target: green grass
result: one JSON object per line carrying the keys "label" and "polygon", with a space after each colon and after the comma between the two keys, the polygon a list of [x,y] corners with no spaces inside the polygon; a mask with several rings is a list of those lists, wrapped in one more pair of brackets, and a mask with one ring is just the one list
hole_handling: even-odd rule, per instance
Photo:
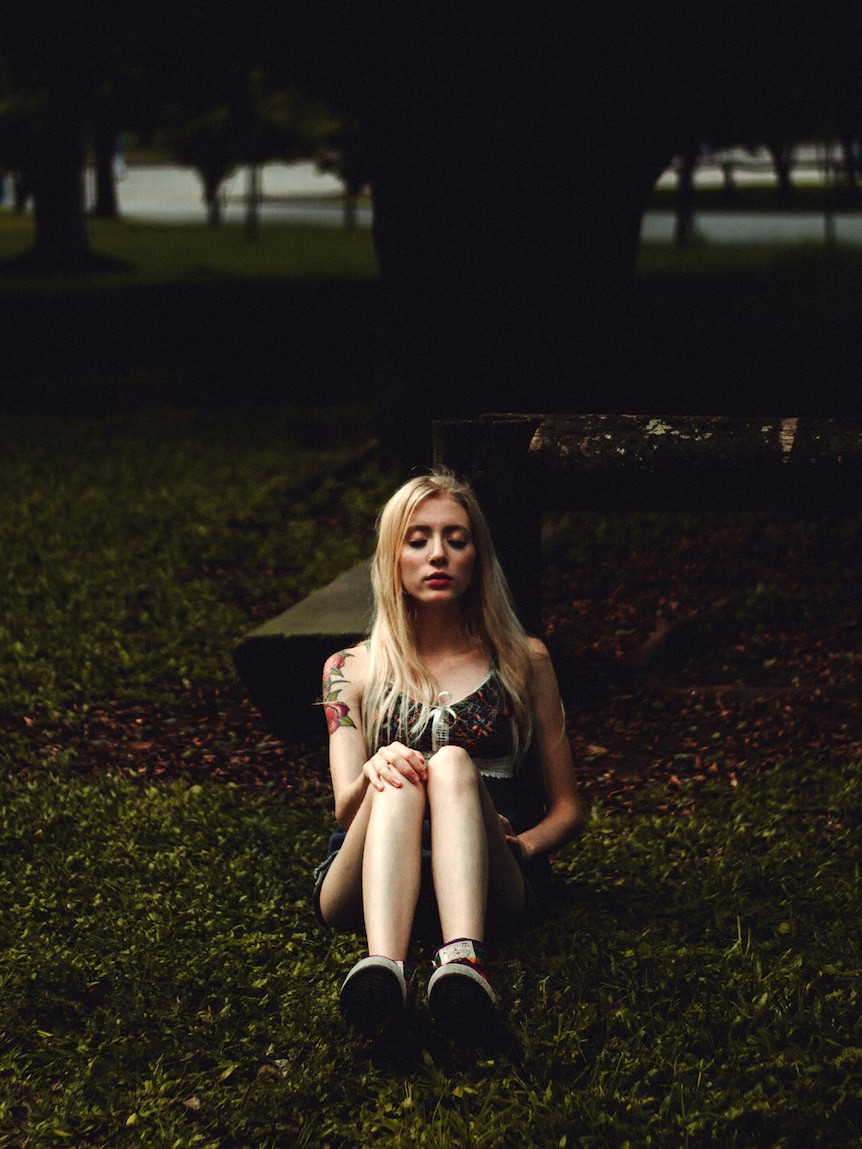
{"label": "green grass", "polygon": [[506,1020],[497,1038],[471,1054],[437,1038],[422,1002],[407,1034],[379,1048],[343,1031],[337,1012],[338,981],[360,951],[358,938],[321,931],[309,910],[310,869],[322,854],[331,817],[329,799],[311,780],[291,791],[190,779],[159,783],[125,776],[121,766],[94,773],[83,738],[64,739],[86,708],[116,697],[153,703],[167,716],[184,677],[215,688],[231,678],[230,649],[263,605],[273,614],[368,551],[372,510],[387,490],[387,478],[371,466],[348,483],[322,479],[319,470],[362,430],[363,413],[274,410],[223,415],[153,412],[101,420],[0,419],[0,544],[4,558],[0,625],[0,1144],[12,1146],[175,1147],[363,1146],[669,1146],[846,1146],[862,1144],[862,1012],[860,1008],[860,764],[823,771],[800,751],[764,780],[640,794],[630,816],[609,816],[593,805],[584,836],[559,856],[560,904],[548,922],[493,951],[493,974]]}
{"label": "green grass", "polygon": [[[237,280],[293,279],[371,279],[378,273],[371,232],[366,227],[348,231],[341,228],[272,224],[262,224],[258,241],[247,241],[242,225],[226,224],[216,229],[201,225],[145,223],[120,219],[116,221],[91,220],[88,224],[92,250],[133,265],[130,271],[97,272],[83,277],[57,277],[50,279],[51,290],[89,290],[148,284],[177,283],[202,283]],[[30,217],[18,217],[8,212],[0,212],[0,270],[3,260],[22,254],[32,243],[33,227]],[[0,276],[0,292],[45,290],[45,281],[33,278]]]}
{"label": "green grass", "polygon": [[[42,711],[56,719],[73,707],[105,697],[134,698],[156,681],[217,680],[231,673],[231,647],[251,625],[250,605],[263,598],[286,607],[358,560],[372,546],[371,521],[385,486],[374,468],[368,471],[348,501],[340,490],[334,507],[329,471],[360,445],[365,415],[361,409],[337,409],[309,419],[286,407],[229,416],[158,410],[103,420],[0,417],[0,549],[5,557],[0,578],[0,718]],[[316,475],[316,489],[305,490]]]}
{"label": "green grass", "polygon": [[[843,320],[855,319],[862,305],[862,249],[848,246],[829,249],[814,243],[782,244],[751,243],[737,244],[711,244],[699,242],[681,250],[670,243],[644,241],[640,247],[637,270],[640,280],[658,282],[665,280],[685,285],[692,290],[714,291],[713,306],[733,306],[746,316],[760,316],[765,320],[780,318]],[[704,307],[710,307],[709,299],[704,299]]]}
{"label": "green grass", "polygon": [[337,981],[360,948],[354,937],[332,937],[315,925],[309,907],[310,863],[324,850],[325,802],[312,794],[293,797],[214,784],[145,786],[110,778],[58,782],[49,776],[2,788],[0,919],[7,942],[0,967],[0,1139],[4,1144],[130,1146],[404,1145],[495,1147],[522,1144],[541,1146],[846,1146],[858,1144],[862,1127],[862,1034],[858,932],[861,786],[858,771],[828,774],[791,764],[752,789],[698,791],[696,813],[655,812],[659,796],[646,793],[631,820],[605,818],[597,808],[580,843],[564,853],[557,872],[568,881],[568,896],[552,921],[498,951],[492,967],[507,1020],[499,1039],[469,1056],[434,1036],[422,1002],[407,1034],[379,1048],[345,1033],[337,1016]]}
{"label": "green grass", "polygon": [[[85,276],[41,278],[0,274],[0,293],[87,292],[159,284],[199,285],[253,281],[370,280],[378,274],[371,230],[272,224],[263,225],[257,242],[248,242],[241,225],[225,225],[215,230],[201,225],[144,223],[122,220],[88,222],[93,250],[131,265],[129,270],[94,272]],[[769,315],[855,316],[862,305],[862,250],[844,246],[830,251],[817,244],[694,244],[681,250],[670,243],[644,241],[637,260],[639,277],[714,279],[717,283],[732,281],[745,295],[746,305]],[[4,211],[0,213],[0,263],[24,252],[32,241],[32,220]]]}

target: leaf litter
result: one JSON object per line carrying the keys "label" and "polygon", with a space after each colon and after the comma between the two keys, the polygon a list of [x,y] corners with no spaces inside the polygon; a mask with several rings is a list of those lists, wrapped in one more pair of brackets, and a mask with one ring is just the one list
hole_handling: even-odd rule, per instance
{"label": "leaf litter", "polygon": [[[680,526],[660,516],[620,518],[611,527],[588,516],[568,528],[574,541],[548,561],[543,586],[543,626],[558,669],[578,782],[584,799],[624,813],[642,788],[657,783],[671,796],[686,784],[718,779],[732,787],[793,757],[825,768],[862,759],[862,612],[856,591],[862,556],[858,524],[826,522],[777,526],[762,516],[741,516],[728,521],[690,517]],[[79,767],[154,779],[222,779],[250,785],[267,784],[291,792],[325,788],[329,782],[322,718],[320,738],[297,742],[272,737],[239,680],[214,683],[162,683],[134,704],[111,700],[71,710],[62,724],[33,712],[22,719],[28,735],[42,743],[48,756],[77,743]],[[250,622],[257,622],[272,604],[247,603]],[[209,575],[231,585],[237,573],[222,566]]]}

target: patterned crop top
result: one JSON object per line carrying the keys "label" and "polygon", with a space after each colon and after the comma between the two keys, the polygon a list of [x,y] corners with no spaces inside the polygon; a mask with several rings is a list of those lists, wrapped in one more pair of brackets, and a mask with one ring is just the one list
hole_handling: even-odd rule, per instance
{"label": "patterned crop top", "polygon": [[[381,731],[384,742],[400,741],[429,755],[440,740],[467,750],[483,777],[513,778],[515,762],[513,739],[511,702],[493,666],[483,681],[468,695],[452,704],[442,696],[432,711],[432,719],[418,736],[411,736],[409,730],[403,731],[399,715],[394,715]],[[410,721],[418,713],[419,707],[416,703],[409,711]]]}

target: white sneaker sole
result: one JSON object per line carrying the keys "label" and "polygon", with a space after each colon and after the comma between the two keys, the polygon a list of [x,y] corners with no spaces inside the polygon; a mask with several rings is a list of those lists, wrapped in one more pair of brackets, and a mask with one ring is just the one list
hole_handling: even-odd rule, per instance
{"label": "white sneaker sole", "polygon": [[403,1014],[407,1001],[407,988],[403,973],[398,963],[385,957],[371,956],[361,960],[354,965],[343,982],[340,993],[340,1010],[347,1022],[368,1034],[374,1033]]}
{"label": "white sneaker sole", "polygon": [[467,964],[447,963],[435,970],[430,979],[428,987],[429,1008],[440,1029],[453,1036],[462,1035],[468,1037],[479,1031],[486,1030],[496,1018],[496,995],[485,977]]}

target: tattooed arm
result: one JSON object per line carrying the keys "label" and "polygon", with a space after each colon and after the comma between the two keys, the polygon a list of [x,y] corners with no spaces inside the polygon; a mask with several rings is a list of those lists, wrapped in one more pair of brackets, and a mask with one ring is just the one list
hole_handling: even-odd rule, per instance
{"label": "tattooed arm", "polygon": [[369,784],[381,792],[387,785],[399,788],[406,784],[422,785],[426,779],[426,763],[423,754],[396,741],[389,745],[377,747],[371,754],[367,752],[361,728],[361,700],[367,674],[368,648],[361,646],[338,652],[325,663],[323,681],[323,699],[330,735],[330,770],[335,800],[336,819],[342,828],[348,828],[367,793]]}
{"label": "tattooed arm", "polygon": [[329,746],[330,770],[334,794],[336,819],[342,828],[348,829],[366,793],[368,781],[363,768],[368,757],[361,729],[361,697],[366,674],[368,653],[365,645],[339,651],[330,657],[324,666],[322,697],[330,737]]}

